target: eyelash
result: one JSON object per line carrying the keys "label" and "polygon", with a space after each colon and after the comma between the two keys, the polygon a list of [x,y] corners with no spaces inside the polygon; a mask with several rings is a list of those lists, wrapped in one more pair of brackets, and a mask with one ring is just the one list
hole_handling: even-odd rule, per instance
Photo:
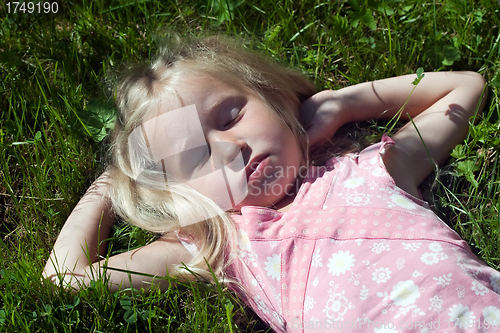
{"label": "eyelash", "polygon": [[233,124],[234,123],[238,120],[239,120],[241,113],[242,109],[240,108],[235,108],[230,111],[232,112],[234,110],[238,110],[235,116],[233,116],[231,120],[224,125],[224,128],[226,128]]}

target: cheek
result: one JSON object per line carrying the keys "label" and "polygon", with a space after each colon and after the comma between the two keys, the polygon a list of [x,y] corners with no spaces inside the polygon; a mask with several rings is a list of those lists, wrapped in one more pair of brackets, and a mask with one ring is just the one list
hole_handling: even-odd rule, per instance
{"label": "cheek", "polygon": [[284,151],[286,151],[287,159],[289,165],[295,168],[300,169],[302,165],[305,165],[304,155],[294,135],[290,134],[284,143]]}
{"label": "cheek", "polygon": [[291,131],[293,130],[289,130],[289,135],[287,139],[287,145],[291,148],[289,149],[294,151],[296,156],[300,156],[301,159],[304,155],[304,152],[302,151],[301,144],[301,138],[296,135]]}

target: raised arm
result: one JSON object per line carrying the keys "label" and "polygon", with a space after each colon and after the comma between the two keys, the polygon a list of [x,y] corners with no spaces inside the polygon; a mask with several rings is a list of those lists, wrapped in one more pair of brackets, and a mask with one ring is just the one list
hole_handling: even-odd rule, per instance
{"label": "raised arm", "polygon": [[[109,234],[114,218],[111,208],[110,200],[107,195],[109,180],[105,172],[92,185],[76,206],[64,225],[56,242],[43,272],[43,276],[55,283],[59,283],[59,279],[63,279],[65,285],[70,285],[76,289],[87,284],[105,272],[108,276],[109,286],[112,290],[130,286],[137,288],[148,288],[153,280],[144,276],[126,273],[110,269],[104,271],[102,267],[106,250],[106,240]],[[191,256],[175,236],[166,235],[151,244],[134,251],[124,253],[110,257],[107,262],[107,267],[140,272],[155,276],[166,276],[167,268],[190,260]],[[169,284],[158,279],[156,283],[161,286]]]}
{"label": "raised arm", "polygon": [[[393,136],[396,145],[388,151],[384,158],[386,166],[398,185],[413,195],[417,194],[417,187],[421,182],[434,168],[434,163],[440,164],[447,159],[452,148],[466,137],[470,118],[475,115],[476,110],[482,111],[484,101],[479,105],[485,86],[484,80],[479,74],[472,72],[441,72],[437,73],[427,73],[407,100],[413,88],[412,82],[417,75],[409,75],[359,84],[335,91],[324,91],[315,95],[305,102],[301,111],[302,120],[308,130],[312,145],[317,144],[332,136],[339,127],[348,122],[372,119],[386,119],[394,117],[408,99],[400,119],[413,119],[414,124],[409,123]],[[416,130],[422,135],[423,143]]]}

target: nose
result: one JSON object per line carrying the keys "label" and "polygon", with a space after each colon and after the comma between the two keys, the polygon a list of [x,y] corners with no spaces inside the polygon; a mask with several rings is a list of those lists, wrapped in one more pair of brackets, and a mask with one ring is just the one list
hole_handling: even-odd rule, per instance
{"label": "nose", "polygon": [[214,131],[207,136],[207,142],[211,151],[211,155],[214,159],[214,163],[216,161],[226,165],[232,161],[237,157],[240,152],[244,155],[248,147],[246,142],[240,138],[240,137],[229,131]]}

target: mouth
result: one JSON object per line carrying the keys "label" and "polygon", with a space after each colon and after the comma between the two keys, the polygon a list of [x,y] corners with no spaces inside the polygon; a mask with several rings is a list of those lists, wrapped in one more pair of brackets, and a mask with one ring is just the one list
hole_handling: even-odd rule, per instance
{"label": "mouth", "polygon": [[259,178],[262,173],[266,163],[263,163],[269,155],[267,154],[263,154],[255,157],[251,160],[245,168],[246,173],[247,181],[248,182],[257,178]]}

